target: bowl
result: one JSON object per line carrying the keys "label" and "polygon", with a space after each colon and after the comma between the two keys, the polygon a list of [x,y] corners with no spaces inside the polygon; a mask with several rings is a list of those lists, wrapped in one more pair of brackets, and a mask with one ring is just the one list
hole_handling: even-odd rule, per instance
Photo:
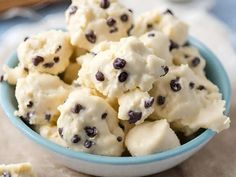
{"label": "bowl", "polygon": [[[203,147],[215,134],[214,132],[208,129],[190,141],[174,149],[155,154],[137,157],[112,157],[89,154],[75,151],[62,147],[42,137],[28,126],[20,119],[14,115],[14,112],[17,108],[17,103],[14,94],[14,88],[5,82],[0,85],[0,103],[7,116],[15,127],[21,131],[33,141],[37,143],[57,159],[58,162],[74,170],[88,174],[99,176],[140,176],[154,174],[166,170],[175,166],[184,161]],[[208,79],[218,86],[223,96],[223,98],[226,102],[226,108],[225,115],[229,112],[230,105],[231,89],[228,77],[222,65],[214,54],[200,42],[190,36],[189,43],[198,48],[201,54],[206,60],[206,67],[205,69]],[[7,60],[6,64],[11,67],[16,66],[18,62],[16,54],[14,54]]]}

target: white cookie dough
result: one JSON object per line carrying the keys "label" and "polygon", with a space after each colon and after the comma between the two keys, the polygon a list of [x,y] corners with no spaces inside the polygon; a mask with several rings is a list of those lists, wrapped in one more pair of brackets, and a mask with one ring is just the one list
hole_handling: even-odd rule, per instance
{"label": "white cookie dough", "polygon": [[[230,119],[226,116],[223,113],[225,109],[225,103],[222,99],[218,89],[215,85],[205,78],[197,75],[186,65],[182,65],[177,67],[171,67],[169,73],[165,76],[161,78],[155,83],[154,88],[150,91],[150,95],[155,98],[155,102],[154,106],[155,110],[151,117],[155,119],[159,119],[162,118],[166,119],[171,123],[176,122],[180,125],[182,125],[179,131],[183,131],[187,135],[196,131],[200,128],[207,128],[211,129],[216,132],[219,132],[223,130],[228,128],[230,123]],[[189,129],[193,131],[185,131]]]}
{"label": "white cookie dough", "polygon": [[18,164],[0,165],[0,176],[3,177],[35,177],[37,176],[33,173],[31,164],[29,163],[20,163]]}
{"label": "white cookie dough", "polygon": [[137,90],[127,92],[118,98],[119,109],[118,112],[118,118],[122,120],[129,120],[127,121],[131,124],[139,124],[143,123],[146,118],[153,113],[154,109],[153,102],[154,104],[154,98],[150,96],[147,92],[143,92],[138,89],[135,89]]}
{"label": "white cookie dough", "polygon": [[138,88],[143,91],[147,91],[151,89],[154,82],[161,76],[165,74],[163,67],[165,64],[164,60],[157,57],[148,49],[144,45],[141,41],[134,37],[122,38],[119,42],[110,42],[109,48],[97,53],[91,60],[87,60],[83,63],[80,71],[78,80],[80,84],[91,88],[95,88],[104,95],[110,97],[118,97],[128,90],[132,90]]}
{"label": "white cookie dough", "polygon": [[115,0],[73,0],[71,6],[67,10],[65,14],[66,17],[67,27],[71,37],[71,43],[76,46],[89,50],[95,45],[103,41],[118,41],[120,38],[128,36],[128,34],[133,25],[132,13],[126,8]]}
{"label": "white cookie dough", "polygon": [[23,67],[29,69],[29,71],[35,71],[52,74],[56,75],[64,71],[69,64],[69,59],[73,51],[73,48],[70,43],[70,38],[68,33],[58,30],[52,30],[40,33],[39,33],[28,38],[23,42],[19,46],[17,52],[19,60]]}
{"label": "white cookie dough", "polygon": [[79,64],[75,62],[76,63],[70,63],[69,66],[68,66],[63,74],[62,80],[68,84],[72,84],[74,80],[76,80],[78,76],[78,72],[80,68],[80,65]]}
{"label": "white cookie dough", "polygon": [[120,156],[124,149],[123,144],[124,134],[122,130],[118,125],[117,113],[115,111],[103,98],[96,96],[92,95],[88,89],[82,88],[74,91],[70,94],[66,102],[62,105],[59,108],[61,114],[57,122],[58,130],[61,136],[66,142],[68,147],[72,149],[89,153],[102,155],[113,156]]}
{"label": "white cookie dough", "polygon": [[47,124],[50,122],[55,122],[59,116],[59,112],[57,109],[58,106],[64,102],[67,97],[69,93],[69,86],[59,79],[59,77],[46,74],[38,73],[30,73],[27,77],[19,79],[16,86],[15,94],[18,104],[18,110],[14,114],[28,121],[30,125],[31,124],[38,125]]}
{"label": "white cookie dough", "polygon": [[178,147],[180,144],[179,140],[174,131],[170,128],[169,124],[166,120],[162,119],[164,120],[159,120],[152,122],[145,122],[141,124],[136,126],[129,131],[126,137],[125,143],[128,149],[132,156],[140,156],[147,155],[164,151]]}

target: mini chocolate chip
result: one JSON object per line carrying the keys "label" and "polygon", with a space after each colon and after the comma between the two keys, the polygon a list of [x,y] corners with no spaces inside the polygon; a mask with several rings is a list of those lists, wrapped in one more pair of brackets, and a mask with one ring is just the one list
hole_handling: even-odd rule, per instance
{"label": "mini chocolate chip", "polygon": [[76,143],[78,143],[81,139],[77,134],[75,135],[71,138],[71,142],[75,144]]}
{"label": "mini chocolate chip", "polygon": [[131,34],[131,32],[134,27],[133,23],[127,31],[127,35],[130,36]]}
{"label": "mini chocolate chip", "polygon": [[26,106],[29,108],[32,108],[33,106],[33,102],[31,101],[30,100]]}
{"label": "mini chocolate chip", "polygon": [[172,90],[172,91],[176,92],[180,91],[182,87],[181,86],[179,82],[178,83],[178,79],[173,79],[175,80],[171,80],[170,83],[170,87]]}
{"label": "mini chocolate chip", "polygon": [[115,19],[110,17],[110,18],[107,19],[107,25],[111,27],[112,26],[116,24],[116,20]]}
{"label": "mini chocolate chip", "polygon": [[148,30],[149,29],[153,28],[153,25],[149,23],[147,25]]}
{"label": "mini chocolate chip", "polygon": [[110,4],[109,0],[101,0],[100,5],[101,8],[105,9],[109,8]]}
{"label": "mini chocolate chip", "polygon": [[189,84],[190,89],[193,89],[195,85],[195,83],[191,82]]}
{"label": "mini chocolate chip", "polygon": [[51,114],[47,113],[45,115],[45,119],[48,121],[50,121],[51,117]]}
{"label": "mini chocolate chip", "polygon": [[86,109],[80,104],[76,104],[71,110],[71,112],[77,114],[83,109]]}
{"label": "mini chocolate chip", "polygon": [[118,28],[116,27],[111,27],[110,31],[108,32],[113,33],[114,33],[118,31]]}
{"label": "mini chocolate chip", "polygon": [[0,77],[0,82],[3,82],[4,78],[4,76],[2,74]]}
{"label": "mini chocolate chip", "polygon": [[149,32],[148,37],[155,37],[155,34],[154,33],[150,33]]}
{"label": "mini chocolate chip", "polygon": [[97,38],[93,30],[89,31],[89,32],[85,34],[86,39],[91,43],[94,43],[92,44],[96,43],[96,40]]}
{"label": "mini chocolate chip", "polygon": [[194,67],[198,66],[200,63],[200,58],[198,57],[197,57],[193,58],[193,60],[191,62],[191,66]]}
{"label": "mini chocolate chip", "polygon": [[2,175],[2,177],[11,177],[11,176],[10,172],[3,172]]}
{"label": "mini chocolate chip", "polygon": [[125,82],[126,81],[128,77],[128,73],[124,71],[120,73],[118,77],[118,80],[121,82]]}
{"label": "mini chocolate chip", "polygon": [[104,81],[105,79],[105,77],[103,73],[99,71],[98,71],[95,76],[98,81]]}
{"label": "mini chocolate chip", "polygon": [[94,56],[98,55],[96,54],[98,53],[93,52],[89,52]]}
{"label": "mini chocolate chip", "polygon": [[113,63],[113,67],[116,69],[121,69],[125,67],[126,63],[126,61],[125,60],[120,58],[116,58]]}
{"label": "mini chocolate chip", "polygon": [[206,90],[205,86],[201,85],[200,85],[196,88],[199,90]]}
{"label": "mini chocolate chip", "polygon": [[189,58],[190,56],[188,54],[184,54],[184,58]]}
{"label": "mini chocolate chip", "polygon": [[91,148],[91,147],[93,144],[93,142],[89,140],[85,140],[84,145],[85,148]]}
{"label": "mini chocolate chip", "polygon": [[128,9],[129,12],[133,13],[133,10],[132,9]]}
{"label": "mini chocolate chip", "polygon": [[169,67],[167,66],[161,66],[164,71],[164,74],[159,77],[161,77],[165,76],[169,71]]}
{"label": "mini chocolate chip", "polygon": [[51,68],[55,65],[54,64],[53,62],[48,62],[50,63],[46,63],[42,65],[46,68]]}
{"label": "mini chocolate chip", "polygon": [[53,59],[55,63],[58,63],[60,59],[59,57],[54,57],[54,59]]}
{"label": "mini chocolate chip", "polygon": [[169,14],[174,16],[174,13],[169,9],[168,9],[162,14]]}
{"label": "mini chocolate chip", "polygon": [[120,142],[124,139],[120,136],[118,136],[117,139],[118,142]]}
{"label": "mini chocolate chip", "polygon": [[178,49],[179,47],[179,45],[173,41],[171,40],[170,39],[170,43],[169,50],[172,51],[174,49]]}
{"label": "mini chocolate chip", "polygon": [[125,127],[120,121],[119,124],[118,124],[121,129],[124,130],[125,128]]}
{"label": "mini chocolate chip", "polygon": [[128,121],[130,125],[131,124],[136,123],[138,121],[142,118],[142,112],[129,111],[128,113],[129,119]]}
{"label": "mini chocolate chip", "polygon": [[56,53],[60,51],[62,47],[60,44],[56,49],[55,52]]}
{"label": "mini chocolate chip", "polygon": [[144,107],[147,109],[151,107],[152,106],[154,102],[154,98],[152,96],[150,99],[145,101],[144,103]]}
{"label": "mini chocolate chip", "polygon": [[121,21],[123,22],[127,22],[129,18],[130,17],[126,14],[122,14],[120,17]]}
{"label": "mini chocolate chip", "polygon": [[29,38],[30,37],[25,37],[24,40],[24,42],[28,40]]}
{"label": "mini chocolate chip", "polygon": [[61,138],[63,138],[63,128],[58,128],[58,132]]}
{"label": "mini chocolate chip", "polygon": [[167,99],[163,96],[159,95],[157,98],[157,104],[159,105],[163,105],[165,103],[165,99]]}
{"label": "mini chocolate chip", "polygon": [[40,56],[37,56],[33,58],[32,61],[34,65],[34,66],[38,66],[40,63],[44,61],[44,58]]}
{"label": "mini chocolate chip", "polygon": [[106,119],[106,118],[108,114],[106,112],[104,113],[103,113],[101,117],[102,119]]}
{"label": "mini chocolate chip", "polygon": [[90,127],[88,126],[84,128],[85,131],[87,135],[88,136],[92,138],[96,136],[98,132],[96,128],[97,127]]}
{"label": "mini chocolate chip", "polygon": [[77,6],[70,6],[70,8],[69,15],[73,15],[77,12],[78,8]]}
{"label": "mini chocolate chip", "polygon": [[25,67],[24,66],[24,71],[29,72],[29,69]]}

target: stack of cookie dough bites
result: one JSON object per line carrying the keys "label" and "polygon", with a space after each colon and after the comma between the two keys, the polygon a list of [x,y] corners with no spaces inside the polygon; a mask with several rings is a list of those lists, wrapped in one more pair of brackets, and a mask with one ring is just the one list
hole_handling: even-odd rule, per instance
{"label": "stack of cookie dough bites", "polygon": [[160,152],[180,146],[180,141],[175,132],[182,132],[187,136],[193,134],[201,128],[209,128],[214,131],[219,132],[229,127],[230,119],[223,114],[225,105],[218,88],[206,78],[204,71],[205,61],[196,48],[191,46],[187,43],[188,33],[188,26],[177,18],[171,10],[154,10],[145,13],[134,19],[132,10],[125,7],[116,0],[72,0],[72,4],[65,12],[68,33],[58,30],[52,30],[34,35],[27,38],[19,45],[18,50],[19,65],[12,69],[5,66],[4,80],[16,86],[16,96],[18,103],[18,109],[15,114],[30,124],[44,137],[67,148],[94,154],[112,156],[120,156],[127,149],[132,156],[140,156]]}

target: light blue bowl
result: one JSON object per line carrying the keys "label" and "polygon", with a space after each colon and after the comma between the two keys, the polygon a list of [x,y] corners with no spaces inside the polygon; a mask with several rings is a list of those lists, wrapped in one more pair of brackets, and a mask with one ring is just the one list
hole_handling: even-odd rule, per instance
{"label": "light blue bowl", "polygon": [[[215,134],[214,132],[208,129],[198,136],[185,144],[184,144],[177,148],[160,153],[138,157],[111,157],[95,155],[75,151],[62,147],[47,140],[42,137],[30,128],[20,119],[13,114],[16,109],[17,111],[17,103],[14,94],[14,87],[11,86],[4,82],[5,83],[0,84],[0,102],[7,116],[14,125],[16,127],[32,140],[51,152],[55,157],[59,159],[58,161],[72,169],[86,173],[99,176],[128,176],[147,175],[162,171],[172,167],[178,164],[189,157],[209,141]],[[206,69],[207,76],[212,82],[218,86],[223,96],[223,99],[226,100],[226,115],[229,111],[230,106],[231,90],[230,83],[227,75],[222,65],[214,54],[201,43],[190,36],[189,43],[198,48],[201,54],[206,60]],[[15,53],[7,60],[6,64],[11,67],[17,66],[18,61]]]}

